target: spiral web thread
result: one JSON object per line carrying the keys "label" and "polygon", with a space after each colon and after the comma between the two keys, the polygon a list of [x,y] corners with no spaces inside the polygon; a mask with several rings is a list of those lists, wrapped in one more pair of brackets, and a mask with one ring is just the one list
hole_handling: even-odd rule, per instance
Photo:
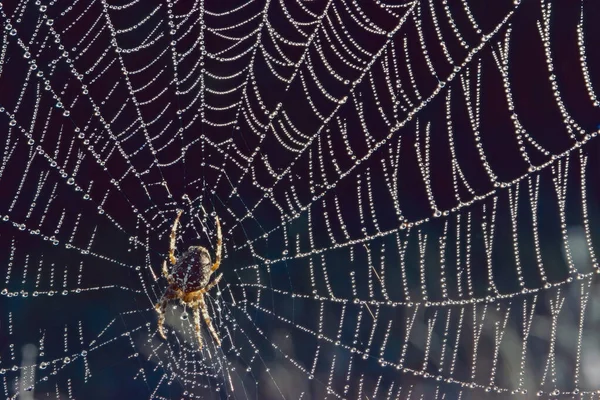
{"label": "spiral web thread", "polygon": [[[516,398],[543,397],[594,398],[598,390],[597,296],[599,203],[597,186],[599,102],[596,93],[600,58],[589,50],[599,31],[600,6],[591,1],[359,1],[355,0],[177,1],[22,1],[6,1],[0,8],[0,232],[0,390],[8,398],[126,398],[387,399]],[[204,348],[199,350],[186,306],[172,303],[167,312],[167,340],[160,339],[154,307],[167,287],[159,269],[168,252],[168,236],[178,209],[184,209],[177,241],[178,255],[190,245],[203,245],[215,252],[215,215],[221,218],[224,235],[223,281],[207,295],[208,309],[223,345],[218,348],[203,325]]]}

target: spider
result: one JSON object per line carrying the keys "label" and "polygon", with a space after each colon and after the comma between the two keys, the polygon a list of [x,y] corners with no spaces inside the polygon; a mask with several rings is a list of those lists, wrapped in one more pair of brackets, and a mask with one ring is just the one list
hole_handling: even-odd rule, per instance
{"label": "spider", "polygon": [[203,345],[200,324],[200,312],[217,345],[221,345],[219,337],[212,324],[203,295],[210,291],[223,278],[221,273],[210,283],[210,276],[220,267],[222,247],[222,237],[221,228],[218,216],[216,216],[216,229],[217,239],[215,257],[215,262],[211,263],[210,251],[201,246],[190,246],[186,252],[178,259],[174,255],[175,249],[177,225],[184,210],[179,210],[170,234],[169,259],[172,268],[170,272],[167,267],[167,259],[163,261],[162,272],[168,283],[168,287],[155,307],[159,315],[158,326],[158,331],[161,337],[166,340],[164,328],[166,305],[171,300],[179,300],[184,306],[188,305],[192,308],[195,327],[195,334],[201,349]]}

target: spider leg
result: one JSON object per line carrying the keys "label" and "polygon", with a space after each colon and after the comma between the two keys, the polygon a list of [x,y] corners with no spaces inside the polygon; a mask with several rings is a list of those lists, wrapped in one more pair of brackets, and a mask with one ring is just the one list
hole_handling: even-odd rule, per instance
{"label": "spider leg", "polygon": [[213,282],[209,283],[205,288],[202,289],[203,293],[210,291],[213,287],[217,285],[222,278],[223,276],[223,274],[221,273],[215,278]]}
{"label": "spider leg", "polygon": [[169,256],[170,264],[175,265],[177,261],[177,259],[174,255],[176,240],[176,236],[177,226],[179,222],[181,216],[183,212],[183,210],[178,210],[177,216],[174,222],[170,235]]}
{"label": "spider leg", "polygon": [[193,316],[195,327],[195,333],[197,340],[199,344],[199,349],[202,349],[203,345],[200,323],[200,317],[199,304],[198,302],[194,302],[192,306],[193,310]]}
{"label": "spider leg", "polygon": [[216,216],[216,225],[217,233],[216,231],[217,239],[215,261],[211,269],[213,272],[219,268],[221,260],[222,248],[222,233],[221,228],[220,221],[218,216]]}
{"label": "spider leg", "polygon": [[167,298],[163,296],[163,298],[161,298],[160,302],[155,305],[155,308],[159,315],[158,326],[158,332],[161,337],[165,340],[166,340],[166,335],[164,329],[165,315],[167,302],[168,300]]}
{"label": "spider leg", "polygon": [[169,273],[167,266],[167,261],[165,260],[163,261],[162,270],[162,274],[167,280],[170,285],[172,282],[172,277]]}
{"label": "spider leg", "polygon": [[216,331],[215,330],[212,324],[212,321],[209,315],[207,310],[207,306],[204,300],[204,296],[199,297],[199,305],[200,311],[201,311],[205,322],[209,330],[213,337],[214,337],[215,341],[219,347],[221,346],[221,342]]}

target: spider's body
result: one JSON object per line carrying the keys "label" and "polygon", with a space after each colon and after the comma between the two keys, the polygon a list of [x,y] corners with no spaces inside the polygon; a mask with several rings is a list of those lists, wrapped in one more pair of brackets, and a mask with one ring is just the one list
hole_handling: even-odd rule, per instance
{"label": "spider's body", "polygon": [[196,291],[207,286],[212,274],[212,264],[210,255],[207,249],[201,246],[191,246],[178,260],[171,270],[171,275],[174,282],[170,285],[173,290],[181,290],[185,292]]}
{"label": "spider's body", "polygon": [[164,328],[166,306],[169,300],[178,300],[185,305],[190,305],[193,311],[196,336],[201,348],[203,344],[200,329],[200,314],[201,312],[209,330],[220,347],[220,340],[212,324],[203,295],[214,287],[223,278],[221,273],[210,283],[210,279],[214,271],[218,270],[221,260],[222,240],[220,222],[216,216],[217,240],[215,263],[211,262],[210,254],[207,249],[201,246],[191,246],[178,260],[174,254],[175,250],[176,230],[182,213],[180,209],[171,231],[169,251],[169,261],[173,266],[170,272],[167,268],[167,260],[164,261],[162,269],[163,276],[167,279],[169,285],[160,300],[156,305],[156,309],[159,314],[158,331],[162,338],[166,339]]}

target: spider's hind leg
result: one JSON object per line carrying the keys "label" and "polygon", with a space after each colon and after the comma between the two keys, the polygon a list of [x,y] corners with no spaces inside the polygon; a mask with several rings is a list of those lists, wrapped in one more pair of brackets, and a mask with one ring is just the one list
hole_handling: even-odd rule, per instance
{"label": "spider's hind leg", "polygon": [[167,339],[166,336],[164,329],[165,315],[166,311],[167,299],[163,297],[160,302],[155,305],[155,308],[159,315],[158,326],[158,332],[161,337],[165,340]]}
{"label": "spider's hind leg", "polygon": [[200,310],[202,313],[205,322],[207,326],[215,341],[219,347],[221,346],[221,342],[219,337],[212,323],[212,321],[209,315],[207,310],[207,306],[204,300],[204,299],[203,295],[199,300]]}
{"label": "spider's hind leg", "polygon": [[199,344],[199,349],[202,349],[203,345],[201,330],[200,323],[200,319],[199,302],[195,302],[193,305],[193,316],[195,328],[195,335],[197,340]]}

